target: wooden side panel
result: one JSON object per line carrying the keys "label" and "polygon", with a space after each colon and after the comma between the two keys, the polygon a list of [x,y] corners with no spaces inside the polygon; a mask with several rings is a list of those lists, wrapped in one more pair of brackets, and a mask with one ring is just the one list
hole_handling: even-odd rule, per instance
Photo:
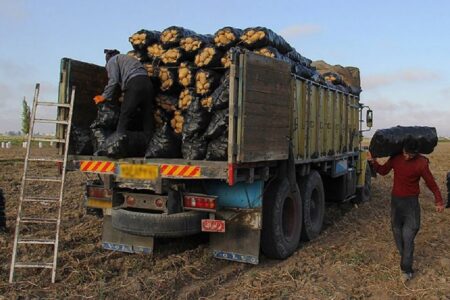
{"label": "wooden side panel", "polygon": [[97,111],[96,107],[92,99],[94,96],[102,93],[104,88],[107,83],[107,76],[106,69],[103,67],[65,58],[62,61],[62,70],[65,74],[65,76],[60,84],[60,89],[59,102],[68,103],[68,95],[70,95],[70,90],[72,86],[76,86],[76,92],[75,99],[72,122],[73,125],[83,128],[88,128],[89,126],[96,117]]}
{"label": "wooden side panel", "polygon": [[296,80],[296,100],[298,104],[299,128],[298,134],[299,134],[299,141],[298,149],[299,149],[297,157],[300,159],[307,159],[307,122],[308,124],[307,115],[307,98],[306,94],[307,86],[304,81]]}
{"label": "wooden side panel", "polygon": [[239,115],[238,126],[240,133],[238,137],[238,162],[252,162],[272,160],[287,159],[289,150],[290,121],[292,110],[291,102],[293,98],[291,84],[290,65],[284,62],[247,52],[244,56],[244,73],[241,79],[243,84],[242,92],[242,98],[239,104]]}
{"label": "wooden side panel", "polygon": [[323,139],[324,151],[325,155],[328,155],[333,154],[333,136],[332,127],[333,129],[332,102],[331,93],[327,90],[323,91],[324,102],[323,107],[324,105],[324,132]]}

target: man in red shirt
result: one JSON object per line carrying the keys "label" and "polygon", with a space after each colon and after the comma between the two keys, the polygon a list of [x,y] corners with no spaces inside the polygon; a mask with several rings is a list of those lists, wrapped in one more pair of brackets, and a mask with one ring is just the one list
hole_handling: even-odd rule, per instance
{"label": "man in red shirt", "polygon": [[371,160],[372,165],[376,172],[383,176],[388,174],[393,168],[394,172],[394,182],[391,197],[391,221],[392,229],[397,248],[400,254],[401,258],[400,266],[403,273],[403,277],[405,281],[410,280],[413,276],[413,271],[412,267],[413,263],[414,241],[416,235],[420,227],[420,207],[418,199],[420,192],[419,182],[421,177],[424,179],[427,186],[433,193],[435,198],[436,211],[440,213],[444,210],[444,203],[439,188],[434,179],[429,168],[429,162],[427,158],[418,153],[419,147],[417,140],[409,139],[405,143],[403,149],[403,153],[390,157],[388,161],[383,165],[379,164],[376,159]]}

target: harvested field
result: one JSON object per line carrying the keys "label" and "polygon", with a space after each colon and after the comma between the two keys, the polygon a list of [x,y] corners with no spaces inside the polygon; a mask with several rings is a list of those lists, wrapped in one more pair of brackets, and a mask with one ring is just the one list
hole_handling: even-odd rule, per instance
{"label": "harvested field", "polygon": [[[390,229],[389,212],[389,197],[393,174],[373,179],[373,200],[357,207],[350,204],[328,204],[325,229],[320,237],[310,243],[303,243],[293,256],[283,261],[272,260],[262,257],[260,265],[254,266],[213,259],[208,251],[206,235],[186,239],[158,240],[153,257],[110,252],[101,248],[101,219],[85,214],[81,197],[84,187],[84,176],[77,172],[68,173],[63,211],[56,285],[49,284],[51,273],[37,271],[25,277],[22,283],[8,284],[8,280],[15,220],[23,168],[24,149],[15,147],[11,149],[0,149],[0,187],[5,191],[8,232],[0,234],[0,299],[24,297],[36,298],[81,299],[85,298],[130,299],[245,299],[249,298],[350,299],[372,298],[377,299],[450,299],[450,209],[446,209],[442,214],[435,213],[432,194],[422,185],[422,227],[416,239],[415,266],[418,271],[416,277],[405,285],[400,279],[399,260]],[[440,143],[433,154],[429,155],[432,170],[445,198],[446,196],[445,176],[450,169],[450,143]]]}

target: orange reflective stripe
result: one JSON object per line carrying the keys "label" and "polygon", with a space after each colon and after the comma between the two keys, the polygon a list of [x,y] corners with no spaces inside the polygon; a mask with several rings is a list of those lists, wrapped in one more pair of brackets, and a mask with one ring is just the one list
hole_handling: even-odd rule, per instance
{"label": "orange reflective stripe", "polygon": [[181,165],[161,165],[160,171],[161,175],[167,176],[182,177],[199,177],[201,172],[201,168],[197,166]]}
{"label": "orange reflective stripe", "polygon": [[109,173],[114,172],[115,166],[116,165],[112,162],[106,161],[82,161],[80,164],[80,171],[89,172],[105,173]]}

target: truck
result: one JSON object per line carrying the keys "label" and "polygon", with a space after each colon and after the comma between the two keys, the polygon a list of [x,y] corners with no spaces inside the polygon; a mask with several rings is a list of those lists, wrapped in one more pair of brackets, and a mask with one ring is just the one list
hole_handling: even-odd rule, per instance
{"label": "truck", "polygon": [[[102,244],[105,249],[135,253],[153,253],[154,239],[182,237],[205,232],[209,234],[209,249],[215,258],[255,264],[259,264],[261,251],[268,258],[283,259],[288,257],[298,248],[300,241],[314,240],[320,233],[324,222],[325,201],[369,201],[371,194],[371,176],[366,157],[367,152],[362,146],[362,133],[372,126],[373,111],[360,102],[359,96],[293,74],[288,62],[259,55],[249,51],[237,51],[232,53],[232,63],[230,69],[228,143],[227,161],[217,161],[135,157],[116,159],[100,156],[69,154],[68,158],[73,168],[86,174],[85,204],[89,208],[103,211],[103,225]],[[59,103],[68,103],[72,89],[76,88],[71,125],[87,129],[96,117],[96,108],[92,101],[93,96],[101,93],[107,81],[107,75],[104,67],[63,57],[61,64],[59,91]],[[57,136],[64,137],[64,129],[57,127]]]}

